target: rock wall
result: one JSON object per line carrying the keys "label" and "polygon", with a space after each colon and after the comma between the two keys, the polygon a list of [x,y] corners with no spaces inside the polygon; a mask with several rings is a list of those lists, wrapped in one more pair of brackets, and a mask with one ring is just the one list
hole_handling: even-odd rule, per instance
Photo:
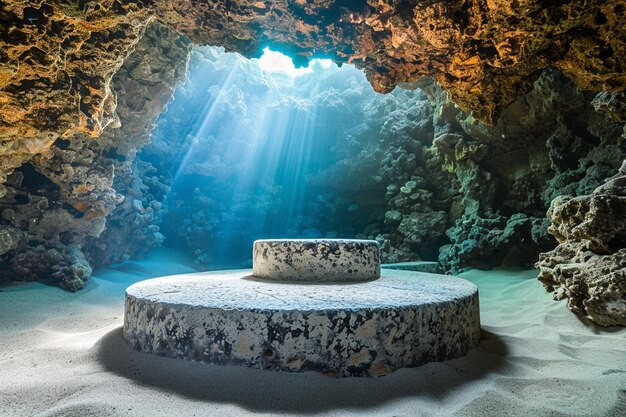
{"label": "rock wall", "polygon": [[[127,219],[117,213],[135,205],[131,189],[140,187],[131,173],[131,168],[137,149],[148,142],[153,123],[173,93],[173,87],[184,76],[189,42],[158,23],[149,26],[142,40],[113,79],[113,88],[117,95],[117,112],[118,126],[109,128],[97,139],[80,132],[65,138],[57,138],[46,153],[38,154],[11,174],[5,185],[5,195],[0,199],[2,227],[9,241],[2,245],[3,272],[7,277],[29,280],[52,276],[66,288],[72,290],[81,289],[91,272],[90,260],[102,265],[104,259],[114,261],[120,259],[109,255],[113,247],[122,252],[124,244],[141,247],[139,237],[129,232],[139,219]],[[106,228],[106,217],[116,211],[116,220]],[[163,239],[157,233],[158,227],[146,241]],[[143,216],[150,216],[150,206],[140,209]],[[115,231],[122,226],[126,228],[121,237],[116,236]],[[155,57],[148,62],[144,58],[147,54]],[[146,251],[151,246],[143,241]],[[133,236],[132,243],[128,242],[128,236]],[[86,257],[83,252],[90,249]]]}
{"label": "rock wall", "polygon": [[[573,197],[569,195],[562,195],[554,198],[547,213],[551,223],[549,231],[559,243],[557,247],[551,251],[541,254],[536,265],[540,270],[539,278],[548,291],[554,291],[554,298],[558,300],[568,297],[567,305],[570,309],[603,326],[621,325],[626,327],[626,161],[624,161],[617,174],[611,177],[589,194]],[[602,97],[594,103],[602,102],[615,110],[611,103],[615,98]],[[621,111],[611,113],[616,117],[619,112],[624,116],[623,107],[624,100],[619,100]]]}
{"label": "rock wall", "polygon": [[115,129],[108,129],[99,140],[99,164],[113,166],[112,190],[120,197],[118,204],[110,206],[106,230],[97,237],[88,238],[86,244],[87,258],[96,265],[107,265],[139,256],[160,245],[164,238],[155,222],[160,216],[161,204],[150,195],[150,180],[138,175],[136,155],[150,140],[157,118],[166,108],[173,95],[176,86],[185,79],[190,47],[189,40],[156,22],[149,25],[145,35],[114,78],[114,90],[118,96],[118,113],[122,127]]}
{"label": "rock wall", "polygon": [[[3,145],[0,155],[0,184],[16,168],[28,161],[35,155],[49,153],[52,145],[58,138],[69,139],[83,133],[91,138],[99,136],[105,127],[119,123],[115,113],[116,97],[111,88],[112,78],[144,33],[148,21],[140,11],[141,5],[128,4],[117,15],[102,3],[75,2],[12,1],[0,3],[0,43],[0,135]],[[0,187],[0,197],[7,191]]]}
{"label": "rock wall", "polygon": [[[577,88],[558,72],[546,70],[536,82],[532,91],[515,102],[505,110],[495,126],[490,127],[478,122],[465,112],[458,112],[449,123],[447,131],[436,137],[434,144],[444,161],[457,178],[455,189],[459,191],[453,206],[461,213],[447,233],[453,244],[442,248],[439,259],[450,270],[456,270],[464,265],[477,266],[493,264],[532,266],[538,252],[548,250],[554,244],[547,234],[546,209],[555,197],[562,194],[579,195],[589,193],[619,166],[626,150],[622,135],[623,123],[614,120],[602,109],[593,105],[594,95]],[[442,109],[442,115],[450,110]]]}

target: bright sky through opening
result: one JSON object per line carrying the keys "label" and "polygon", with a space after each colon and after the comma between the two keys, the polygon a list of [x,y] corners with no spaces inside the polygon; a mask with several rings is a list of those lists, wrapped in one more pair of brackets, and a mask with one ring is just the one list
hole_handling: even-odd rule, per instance
{"label": "bright sky through opening", "polygon": [[282,74],[292,78],[312,72],[315,65],[319,64],[323,70],[330,68],[333,64],[332,60],[328,59],[312,59],[307,67],[296,68],[289,57],[277,51],[273,51],[266,47],[263,51],[263,55],[258,60],[259,65],[262,70],[269,73],[278,74]]}

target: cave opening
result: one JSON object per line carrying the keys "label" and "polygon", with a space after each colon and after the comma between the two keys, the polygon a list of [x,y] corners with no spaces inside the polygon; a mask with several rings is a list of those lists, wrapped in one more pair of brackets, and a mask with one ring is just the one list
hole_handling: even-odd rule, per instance
{"label": "cave opening", "polygon": [[[421,150],[421,141],[433,140],[431,135],[411,139],[412,127],[406,125],[406,131],[386,131],[384,115],[410,111],[411,107],[428,103],[420,90],[398,90],[386,96],[373,91],[363,72],[350,65],[337,66],[329,60],[313,59],[307,67],[296,68],[289,57],[266,48],[261,58],[250,60],[214,47],[197,47],[192,53],[186,81],[178,87],[165,113],[157,120],[150,143],[138,155],[138,162],[148,164],[142,168],[160,176],[169,188],[163,197],[165,211],[161,228],[167,246],[192,249],[196,264],[213,269],[251,266],[251,245],[254,240],[262,238],[364,238],[384,241],[384,235],[389,227],[385,220],[389,178],[405,183],[413,179],[409,174],[388,172],[380,159],[393,147],[407,158],[412,150]],[[436,251],[429,247],[420,251],[436,260]]]}
{"label": "cave opening", "polygon": [[[105,251],[87,249],[88,258],[97,264],[109,264],[135,258],[160,245],[187,253],[199,269],[250,267],[252,241],[262,238],[359,238],[379,241],[383,263],[430,261],[447,272],[457,272],[469,266],[486,269],[501,266],[532,267],[540,254],[556,244],[548,232],[547,208],[554,197],[561,194],[581,195],[592,191],[620,165],[624,151],[621,125],[593,106],[593,96],[577,88],[558,71],[545,70],[530,92],[510,105],[493,127],[476,121],[471,114],[458,108],[435,81],[426,79],[382,95],[373,91],[363,72],[350,65],[338,66],[328,60],[314,59],[309,66],[297,68],[289,57],[268,49],[260,59],[248,59],[217,47],[192,47],[184,81],[177,85],[172,98],[151,129],[145,146],[139,148],[136,160],[115,157],[119,153],[103,152],[106,161],[126,167],[118,173],[113,187],[126,199],[107,219],[107,229],[96,241]],[[158,101],[123,91],[130,88],[121,69],[119,105],[141,112]],[[128,230],[143,243],[139,247],[124,240]],[[138,64],[131,58],[129,68]]]}

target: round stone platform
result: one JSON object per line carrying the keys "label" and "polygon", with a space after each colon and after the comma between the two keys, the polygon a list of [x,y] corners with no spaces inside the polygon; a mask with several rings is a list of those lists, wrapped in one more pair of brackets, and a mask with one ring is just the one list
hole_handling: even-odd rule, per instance
{"label": "round stone platform", "polygon": [[462,279],[420,272],[386,270],[378,280],[354,283],[287,282],[260,280],[251,276],[249,271],[213,272],[190,274],[153,279],[137,283],[127,289],[123,337],[134,349],[145,352],[218,364],[237,364],[255,368],[267,368],[294,372],[312,370],[339,376],[380,376],[402,367],[410,367],[433,361],[442,361],[463,355],[478,344],[480,335],[478,291],[475,285]]}
{"label": "round stone platform", "polygon": [[298,281],[365,281],[380,278],[380,264],[378,243],[374,240],[338,239],[275,239],[273,240],[255,240],[253,247],[253,276],[261,278],[275,280]]}

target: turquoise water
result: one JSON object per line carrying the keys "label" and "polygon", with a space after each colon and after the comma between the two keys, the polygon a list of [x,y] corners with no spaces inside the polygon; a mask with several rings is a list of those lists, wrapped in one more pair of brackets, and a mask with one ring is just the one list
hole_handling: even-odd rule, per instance
{"label": "turquoise water", "polygon": [[[381,155],[369,151],[380,142],[379,132],[385,121],[379,110],[395,103],[393,95],[383,96],[374,92],[362,72],[349,65],[340,68],[328,61],[313,61],[308,68],[295,70],[286,57],[274,54],[273,60],[250,60],[212,48],[198,48],[192,55],[187,82],[177,88],[173,100],[158,121],[152,141],[139,156],[140,160],[151,164],[171,187],[166,191],[165,204],[168,210],[161,227],[167,237],[166,245],[193,248],[197,262],[210,268],[249,266],[252,241],[259,238],[298,237],[366,237],[361,232],[370,225],[380,233],[384,227],[385,189],[370,162],[352,159],[362,151],[367,159],[381,159]],[[418,92],[399,92],[407,106]]]}

